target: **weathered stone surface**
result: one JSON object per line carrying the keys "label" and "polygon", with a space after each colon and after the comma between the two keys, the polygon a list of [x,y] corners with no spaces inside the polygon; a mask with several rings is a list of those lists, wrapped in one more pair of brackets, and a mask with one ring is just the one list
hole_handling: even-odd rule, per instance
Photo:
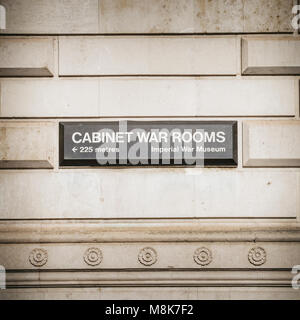
{"label": "weathered stone surface", "polygon": [[2,171],[0,175],[0,190],[1,198],[0,207],[1,219],[82,218],[142,218],[157,217],[161,218],[182,217],[226,217],[295,218],[299,213],[299,172],[249,171],[240,170],[202,169],[193,168],[187,169],[146,169],[139,168],[123,170],[119,169],[91,170],[87,171],[73,170],[54,172],[20,172]]}
{"label": "weathered stone surface", "polygon": [[291,22],[294,15],[292,13],[292,7],[296,2],[292,0],[243,0],[243,28],[244,32],[292,32],[294,31],[291,25]]}
{"label": "weathered stone surface", "polygon": [[[165,1],[157,0],[152,1],[142,0],[116,1],[100,0],[100,33],[172,33],[205,32],[231,32],[234,28],[238,33],[243,31],[242,15],[243,17],[242,8],[243,6],[242,1],[216,1],[172,0]],[[139,18],[143,15],[143,19]]]}
{"label": "weathered stone surface", "polygon": [[55,123],[47,122],[5,121],[0,121],[0,168],[4,169],[11,168],[52,168],[54,164],[55,145],[57,136],[56,127]]}
{"label": "weathered stone surface", "polygon": [[249,37],[242,40],[242,73],[248,75],[258,75],[295,74],[300,74],[300,37],[283,37],[261,38],[255,38]]}
{"label": "weathered stone surface", "polygon": [[272,121],[248,121],[243,123],[243,162],[244,166],[264,166],[277,167],[275,166],[287,167],[300,166],[300,121],[270,120]]}
{"label": "weathered stone surface", "polygon": [[211,1],[207,0],[170,0],[166,1],[158,0],[151,1],[145,0],[129,0],[125,1],[119,0],[114,1],[108,0],[100,0],[100,33],[179,33],[194,32],[203,33],[210,32],[214,33],[237,32],[292,32],[291,24],[293,0],[264,0],[264,4],[259,0],[215,0]]}
{"label": "weathered stone surface", "polygon": [[54,60],[54,38],[44,38],[34,37],[28,38],[4,37],[0,37],[0,77],[35,76],[53,76]]}
{"label": "weathered stone surface", "polygon": [[231,36],[219,37],[201,37],[197,36],[173,37],[103,37],[100,36],[96,37],[59,37],[59,76],[66,76],[127,75],[232,75],[237,73],[237,61],[239,57],[237,53],[237,39]]}
{"label": "weathered stone surface", "polygon": [[48,117],[71,116],[98,116],[98,96],[99,86],[97,80],[53,80],[42,79],[34,80],[32,79],[28,80],[10,79],[0,81],[1,93],[1,108],[0,113],[1,117]]}
{"label": "weathered stone surface", "polygon": [[131,116],[217,116],[294,116],[297,102],[296,92],[298,85],[298,81],[289,79],[210,79],[184,78],[146,78],[124,78],[120,79],[108,78],[98,80],[88,79],[31,80],[12,79],[0,81],[1,106],[0,111],[0,117],[64,117]]}
{"label": "weathered stone surface", "polygon": [[7,30],[0,30],[0,33],[19,34],[29,33],[33,34],[68,33],[149,33],[204,33],[269,32],[294,32],[291,25],[293,0],[264,0],[264,6],[260,0],[152,0],[113,0],[90,0],[79,3],[77,0],[65,1],[54,0],[50,2],[46,0],[1,0],[0,3],[6,7],[7,15]]}
{"label": "weathered stone surface", "polygon": [[6,17],[7,25],[5,30],[0,30],[0,33],[19,34],[39,34],[62,33],[98,33],[98,0],[87,0],[83,1],[73,0],[51,0],[53,1],[46,0],[1,0],[0,4],[6,8]]}

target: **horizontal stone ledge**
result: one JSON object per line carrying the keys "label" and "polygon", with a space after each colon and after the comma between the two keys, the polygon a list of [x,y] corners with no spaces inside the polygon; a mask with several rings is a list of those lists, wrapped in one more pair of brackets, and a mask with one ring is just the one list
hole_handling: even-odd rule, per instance
{"label": "horizontal stone ledge", "polygon": [[0,243],[84,243],[89,242],[93,243],[116,242],[149,242],[153,241],[162,242],[194,242],[198,241],[223,242],[255,242],[259,241],[270,242],[300,242],[300,225],[294,221],[290,223],[284,222],[270,222],[265,221],[257,223],[231,221],[222,223],[218,220],[214,220],[209,223],[203,220],[194,220],[183,222],[171,220],[164,222],[154,222],[148,219],[141,222],[120,221],[116,222],[94,221],[84,222],[73,220],[55,222],[46,220],[38,222],[4,221],[0,222]]}
{"label": "horizontal stone ledge", "polygon": [[140,36],[128,37],[103,37],[99,36],[77,37],[62,37],[59,37],[59,76],[66,76],[129,75],[235,75],[237,72],[237,62],[239,58],[237,51],[238,39],[232,36],[220,37],[179,36],[171,37],[144,37]]}
{"label": "horizontal stone ledge", "polygon": [[86,171],[69,170],[56,172],[43,172],[39,171],[17,172],[3,170],[0,174],[0,189],[2,197],[0,208],[0,219],[30,219],[81,218],[85,219],[94,218],[213,218],[296,218],[299,213],[299,172],[285,171],[252,171],[190,168],[192,169],[166,168],[154,169],[146,168],[134,169],[110,169]]}
{"label": "horizontal stone ledge", "polygon": [[94,288],[87,286],[82,286],[79,288],[74,287],[68,288],[54,287],[41,288],[37,287],[31,288],[10,288],[0,291],[0,298],[3,300],[27,300],[31,299],[46,300],[55,300],[60,299],[69,300],[92,299],[115,300],[135,300],[139,299],[158,300],[165,300],[167,296],[169,300],[197,300],[201,299],[222,300],[234,300],[249,299],[253,300],[262,299],[280,300],[287,299],[292,299],[299,300],[300,296],[300,291],[289,288],[272,286],[260,287],[247,286],[229,287],[197,287],[177,286],[173,287],[163,286],[142,286],[138,287],[132,286],[123,287],[113,286],[109,287],[105,286]]}
{"label": "horizontal stone ledge", "polygon": [[55,123],[51,122],[5,121],[0,121],[0,169],[16,169],[53,168],[54,163],[55,143],[56,136],[55,129]]}
{"label": "horizontal stone ledge", "polygon": [[54,38],[45,38],[35,37],[23,38],[11,37],[0,37],[0,77],[52,77],[54,70]]}
{"label": "horizontal stone ledge", "polygon": [[160,243],[156,242],[146,243],[98,243],[54,244],[0,244],[1,265],[7,270],[72,270],[93,269],[109,271],[129,269],[139,271],[152,269],[159,270],[218,269],[227,270],[246,269],[250,270],[261,269],[267,270],[274,269],[279,271],[283,269],[290,271],[292,267],[299,263],[300,253],[300,243],[291,242],[285,243],[269,242],[243,243],[231,242],[227,243],[219,242],[202,242],[188,243]]}
{"label": "horizontal stone ledge", "polygon": [[261,38],[249,38],[251,37],[242,39],[242,73],[245,75],[300,75],[300,37],[283,37]]}
{"label": "horizontal stone ledge", "polygon": [[271,120],[267,121],[247,121],[243,122],[243,165],[247,167],[300,167],[300,121],[294,120],[289,121],[283,120]]}
{"label": "horizontal stone ledge", "polygon": [[245,285],[258,286],[266,286],[270,285],[285,286],[290,286],[292,278],[291,270],[279,271],[275,269],[271,271],[269,270],[218,270],[200,269],[198,268],[193,270],[157,270],[153,271],[149,270],[130,270],[130,272],[122,270],[116,270],[112,271],[108,270],[93,271],[73,270],[70,272],[62,270],[58,272],[48,270],[43,272],[25,271],[11,272],[7,273],[6,280],[7,287],[21,287],[26,285],[26,287],[45,286],[53,286],[64,283],[70,285],[82,285],[86,284],[93,285],[116,285],[120,286],[133,285],[168,285],[187,286],[191,285],[204,286],[233,286]]}
{"label": "horizontal stone ledge", "polygon": [[118,117],[181,116],[217,116],[221,117],[228,116],[295,116],[296,107],[298,103],[297,94],[299,84],[297,80],[289,79],[205,79],[172,77],[167,79],[159,77],[155,78],[144,77],[140,78],[70,79],[25,79],[0,79],[2,105],[1,103],[0,117],[93,117],[106,116]]}

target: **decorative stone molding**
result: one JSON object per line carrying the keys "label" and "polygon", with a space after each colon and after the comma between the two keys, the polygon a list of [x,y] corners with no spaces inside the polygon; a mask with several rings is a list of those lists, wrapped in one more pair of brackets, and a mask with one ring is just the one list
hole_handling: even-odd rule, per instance
{"label": "decorative stone molding", "polygon": [[[95,223],[95,221],[87,219],[85,222],[79,220],[73,221],[72,225],[66,220],[60,222],[56,221],[52,221],[46,224],[41,221],[36,220],[28,224],[23,221],[13,220],[4,222],[0,221],[0,244],[14,243],[18,244],[27,243],[35,243],[39,247],[41,240],[45,243],[98,243],[123,242],[138,243],[143,241],[152,242],[199,242],[235,242],[238,236],[239,240],[249,244],[255,241],[258,243],[265,241],[270,242],[281,242],[286,243],[287,241],[300,242],[300,223],[282,222],[273,224],[262,222],[258,225],[252,222],[244,222],[242,230],[238,224],[219,223],[214,225],[208,222],[204,222],[198,225],[193,220],[187,221],[177,221],[171,224],[166,221],[155,219],[155,224],[150,224],[146,221],[136,221],[129,223],[125,226],[120,223],[123,221],[108,222],[104,224]],[[126,238],[124,235],[126,229]]]}
{"label": "decorative stone molding", "polygon": [[140,263],[146,266],[148,266],[152,265],[157,262],[157,253],[153,248],[149,247],[144,247],[146,248],[141,249],[138,256],[138,259]]}
{"label": "decorative stone molding", "polygon": [[32,250],[29,256],[29,260],[32,265],[36,267],[40,267],[46,264],[48,259],[48,254],[46,250],[38,248]]}
{"label": "decorative stone molding", "polygon": [[196,249],[193,256],[195,262],[200,265],[203,266],[210,264],[212,260],[212,253],[210,249],[203,247]]}
{"label": "decorative stone molding", "polygon": [[251,249],[250,248],[248,255],[248,259],[250,263],[256,266],[259,266],[265,263],[266,261],[266,252],[264,248],[260,247],[255,247]]}
{"label": "decorative stone molding", "polygon": [[95,266],[99,265],[102,261],[103,257],[101,250],[97,248],[94,247],[92,248],[87,249],[85,253],[83,258],[86,263],[87,264],[91,266]]}

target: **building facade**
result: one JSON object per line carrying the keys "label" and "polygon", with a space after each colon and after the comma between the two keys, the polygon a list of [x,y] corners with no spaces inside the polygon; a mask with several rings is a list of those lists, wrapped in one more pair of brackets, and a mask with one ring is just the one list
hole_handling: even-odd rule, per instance
{"label": "building facade", "polygon": [[[298,30],[300,7],[296,0],[25,0],[0,0],[2,22],[0,34],[0,264],[6,271],[5,290],[0,290],[0,299],[300,299],[299,281],[300,267],[300,122],[299,114],[300,38]],[[233,167],[113,167],[62,166],[59,161],[59,122],[116,121],[120,120],[167,121],[237,121],[237,165]]]}

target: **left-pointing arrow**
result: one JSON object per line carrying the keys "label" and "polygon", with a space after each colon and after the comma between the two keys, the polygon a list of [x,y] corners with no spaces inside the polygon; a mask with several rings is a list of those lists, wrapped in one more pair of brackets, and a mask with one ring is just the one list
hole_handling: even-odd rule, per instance
{"label": "left-pointing arrow", "polygon": [[75,147],[73,147],[72,150],[74,152],[76,152],[78,149]]}

